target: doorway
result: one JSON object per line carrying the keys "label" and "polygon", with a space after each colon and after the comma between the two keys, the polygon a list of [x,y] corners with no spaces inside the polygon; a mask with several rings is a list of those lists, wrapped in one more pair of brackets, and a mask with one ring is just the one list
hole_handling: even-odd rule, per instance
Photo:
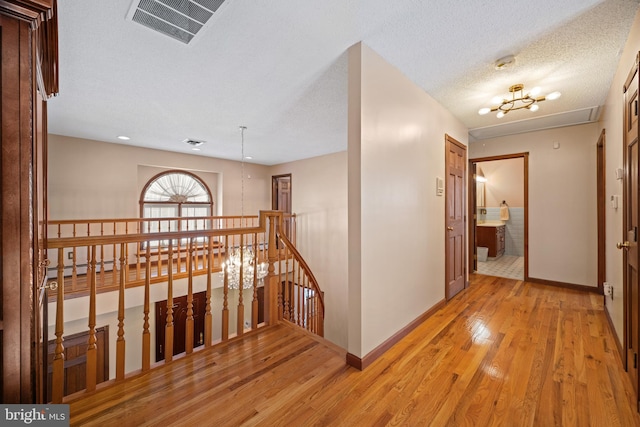
{"label": "doorway", "polygon": [[474,219],[469,223],[469,253],[474,255],[469,262],[469,269],[480,274],[524,280],[528,279],[528,153],[516,153],[516,154],[470,159],[470,169],[474,173],[469,178],[470,193],[469,198],[470,217]]}
{"label": "doorway", "polygon": [[286,237],[291,240],[292,236],[292,222],[291,218],[292,208],[292,174],[285,174],[281,175],[272,176],[272,209],[284,212],[283,225],[284,229],[283,231]]}
{"label": "doorway", "polygon": [[623,257],[624,345],[624,359],[627,372],[634,388],[636,401],[639,401],[640,381],[638,366],[638,355],[640,351],[640,252],[638,248],[638,228],[640,224],[640,209],[638,197],[640,189],[640,149],[638,145],[638,91],[639,87],[638,76],[638,59],[629,74],[624,87],[624,113],[623,152],[625,172],[623,178],[623,232],[622,241],[617,244],[618,249],[623,250]]}

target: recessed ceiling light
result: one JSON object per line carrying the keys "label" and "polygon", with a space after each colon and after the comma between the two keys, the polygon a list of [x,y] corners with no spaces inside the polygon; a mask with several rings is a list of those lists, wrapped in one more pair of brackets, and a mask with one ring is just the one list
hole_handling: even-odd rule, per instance
{"label": "recessed ceiling light", "polygon": [[254,157],[250,156],[245,156],[244,158],[248,160],[250,160]]}
{"label": "recessed ceiling light", "polygon": [[200,148],[195,147],[191,149],[194,151],[200,151]]}
{"label": "recessed ceiling light", "polygon": [[122,135],[121,135],[117,137],[118,139],[127,141],[130,140],[130,137]]}

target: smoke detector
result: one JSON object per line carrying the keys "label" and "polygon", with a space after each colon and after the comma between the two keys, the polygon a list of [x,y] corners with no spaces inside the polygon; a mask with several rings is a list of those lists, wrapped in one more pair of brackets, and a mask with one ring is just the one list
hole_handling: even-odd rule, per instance
{"label": "smoke detector", "polygon": [[127,14],[127,19],[140,24],[184,43],[189,44],[196,36],[200,34],[225,0],[134,0]]}
{"label": "smoke detector", "polygon": [[513,55],[509,55],[495,61],[494,66],[495,70],[502,70],[507,68],[515,64],[515,58]]}

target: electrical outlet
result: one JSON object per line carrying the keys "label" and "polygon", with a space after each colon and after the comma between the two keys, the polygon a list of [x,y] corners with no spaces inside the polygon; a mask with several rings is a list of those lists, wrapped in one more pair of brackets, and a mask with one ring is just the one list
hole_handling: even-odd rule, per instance
{"label": "electrical outlet", "polygon": [[613,298],[613,286],[607,282],[604,282],[603,286],[604,294],[611,297],[612,300]]}

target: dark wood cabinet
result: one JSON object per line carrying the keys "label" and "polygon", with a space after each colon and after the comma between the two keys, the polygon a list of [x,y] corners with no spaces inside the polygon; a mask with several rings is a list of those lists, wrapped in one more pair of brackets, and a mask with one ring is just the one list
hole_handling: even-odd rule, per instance
{"label": "dark wood cabinet", "polygon": [[477,246],[488,248],[488,257],[499,257],[503,255],[505,250],[505,225],[500,226],[477,226]]}

